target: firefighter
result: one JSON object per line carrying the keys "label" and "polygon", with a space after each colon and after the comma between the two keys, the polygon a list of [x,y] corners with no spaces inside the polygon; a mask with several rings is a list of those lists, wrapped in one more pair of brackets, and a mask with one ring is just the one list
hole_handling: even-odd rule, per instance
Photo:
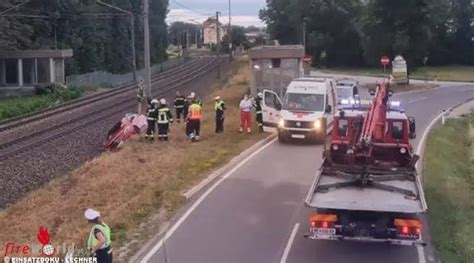
{"label": "firefighter", "polygon": [[158,108],[158,116],[157,120],[158,126],[158,137],[160,141],[168,141],[169,133],[169,123],[173,123],[173,119],[172,114],[170,110],[167,105],[166,101],[163,97],[160,101],[160,104]]}
{"label": "firefighter", "polygon": [[174,105],[176,112],[176,117],[177,123],[180,123],[181,119],[182,116],[183,120],[185,119],[186,115],[184,114],[186,99],[183,95],[182,96],[178,90],[176,93],[176,94]]}
{"label": "firefighter", "polygon": [[100,220],[100,212],[90,208],[85,211],[85,217],[92,226],[87,243],[87,247],[96,258],[98,263],[112,263],[111,235],[111,231],[109,227],[105,223]]}
{"label": "firefighter", "polygon": [[256,117],[256,121],[258,125],[260,133],[261,132],[263,132],[263,119],[262,104],[262,100],[263,94],[260,92],[259,92],[253,102],[253,106],[255,109]]}
{"label": "firefighter", "polygon": [[154,137],[157,119],[158,119],[158,105],[159,103],[157,99],[153,99],[152,101],[151,99],[150,105],[147,111],[147,121],[148,125],[147,130],[145,137],[146,140],[154,141]]}
{"label": "firefighter", "polygon": [[224,131],[224,111],[226,110],[224,101],[222,99],[220,96],[216,96],[218,97],[215,97],[216,102],[215,103],[216,124],[215,134],[216,133],[223,133]]}
{"label": "firefighter", "polygon": [[199,141],[200,139],[200,129],[201,111],[201,107],[198,101],[194,98],[192,100],[188,110],[187,123],[186,130],[187,134],[191,140],[192,142]]}

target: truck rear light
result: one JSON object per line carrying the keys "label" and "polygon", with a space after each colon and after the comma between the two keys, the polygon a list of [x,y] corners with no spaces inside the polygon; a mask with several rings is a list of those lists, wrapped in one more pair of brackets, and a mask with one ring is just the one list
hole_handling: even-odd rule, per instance
{"label": "truck rear light", "polygon": [[339,149],[338,145],[337,144],[333,144],[332,147],[333,150],[336,151]]}
{"label": "truck rear light", "polygon": [[310,219],[311,226],[314,228],[329,228],[331,224],[337,222],[337,215],[333,214],[322,214],[315,213],[311,214],[309,219]]}
{"label": "truck rear light", "polygon": [[406,238],[419,238],[421,233],[421,226],[422,226],[420,221],[415,219],[394,219],[394,224],[398,230],[399,236]]}
{"label": "truck rear light", "polygon": [[407,152],[406,148],[402,147],[401,149],[400,147],[400,152],[401,154],[405,154]]}
{"label": "truck rear light", "polygon": [[407,235],[409,232],[409,228],[407,226],[403,226],[402,228],[402,232],[401,230],[402,234]]}

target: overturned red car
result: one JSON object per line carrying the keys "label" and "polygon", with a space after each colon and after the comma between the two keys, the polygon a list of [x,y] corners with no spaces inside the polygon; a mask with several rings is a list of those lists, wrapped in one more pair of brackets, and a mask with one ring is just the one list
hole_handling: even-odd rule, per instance
{"label": "overturned red car", "polygon": [[143,132],[147,130],[147,121],[145,116],[132,113],[127,113],[119,122],[114,125],[107,135],[107,140],[104,146],[107,150],[116,150],[120,148],[123,144],[123,143],[134,135],[138,135]]}

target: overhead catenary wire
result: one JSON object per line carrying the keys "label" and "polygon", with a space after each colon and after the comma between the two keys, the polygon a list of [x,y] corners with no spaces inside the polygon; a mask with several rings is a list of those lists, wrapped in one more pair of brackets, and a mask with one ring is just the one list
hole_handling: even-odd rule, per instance
{"label": "overhead catenary wire", "polygon": [[200,15],[206,16],[209,17],[214,15],[210,13],[205,13],[189,7],[175,0],[171,0],[173,3],[183,8]]}

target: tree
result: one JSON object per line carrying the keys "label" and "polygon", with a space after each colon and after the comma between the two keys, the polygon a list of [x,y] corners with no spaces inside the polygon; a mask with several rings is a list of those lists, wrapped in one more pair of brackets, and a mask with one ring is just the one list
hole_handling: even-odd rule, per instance
{"label": "tree", "polygon": [[234,50],[237,46],[242,46],[246,49],[250,48],[249,47],[249,45],[248,40],[245,34],[245,28],[240,26],[232,26],[230,32],[229,32],[224,36],[222,41],[223,51],[228,53],[229,51],[229,33],[230,33],[232,40],[232,44]]}
{"label": "tree", "polygon": [[[260,14],[261,19],[267,23],[267,30],[272,38],[276,39],[282,44],[298,44],[302,43],[303,35],[303,21],[306,21],[306,51],[316,59],[312,60],[317,64],[325,64],[329,66],[344,65],[358,65],[362,64],[360,42],[353,18],[357,16],[359,12],[359,6],[356,1],[346,0],[298,0],[294,1],[284,0],[275,0],[268,4],[266,9],[262,10]],[[325,57],[326,63],[323,63],[322,57]]]}
{"label": "tree", "polygon": [[379,58],[383,55],[388,55],[392,57],[399,54],[405,57],[410,65],[419,65],[423,63],[423,59],[428,55],[428,45],[431,39],[430,22],[428,12],[427,0],[400,0],[396,1],[386,0],[373,0],[368,3],[366,14],[362,15],[359,21],[359,26],[364,53],[364,57],[367,63],[374,66],[379,64]]}
{"label": "tree", "polygon": [[195,24],[182,22],[175,22],[170,25],[169,30],[169,36],[173,45],[178,45],[178,43],[180,43],[184,45],[186,44],[186,32],[188,33],[189,41],[190,43],[194,43],[196,39],[198,39],[198,43],[201,38],[201,34],[202,34],[200,26]]}
{"label": "tree", "polygon": [[[115,73],[122,73],[131,71],[132,67],[130,62],[132,57],[130,43],[130,21],[127,15],[120,14],[115,11],[97,4],[95,0],[63,0],[59,1],[41,0],[34,0],[24,5],[17,11],[12,9],[12,13],[28,14],[46,16],[50,18],[24,18],[8,17],[0,18],[0,49],[52,49],[56,47],[62,49],[72,48],[75,56],[67,62],[66,69],[67,74],[81,73],[99,70],[105,70]],[[167,44],[167,26],[165,22],[169,0],[152,0],[150,6],[151,63],[158,63],[167,58],[166,50]],[[143,24],[139,16],[142,12],[141,1],[129,0],[107,0],[106,2],[135,13],[136,46],[139,66],[143,65]],[[0,4],[0,10],[5,10],[18,2],[11,0],[3,0]],[[93,15],[98,13],[115,15]]]}

